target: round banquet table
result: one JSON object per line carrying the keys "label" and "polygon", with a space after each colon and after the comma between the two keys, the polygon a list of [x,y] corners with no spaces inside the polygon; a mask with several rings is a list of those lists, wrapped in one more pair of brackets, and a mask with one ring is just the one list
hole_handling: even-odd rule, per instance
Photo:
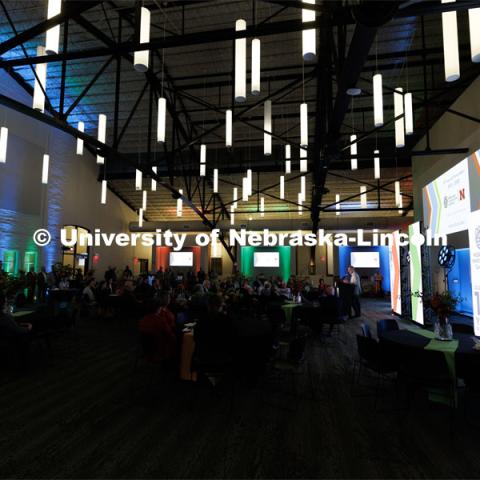
{"label": "round banquet table", "polygon": [[[452,337],[458,341],[458,347],[454,353],[457,376],[463,379],[463,372],[467,370],[471,371],[472,367],[476,367],[480,372],[480,351],[472,349],[475,343],[471,335],[468,334],[454,333]],[[411,347],[423,349],[428,345],[431,339],[413,331],[408,329],[400,329],[402,330],[384,332],[381,336],[380,341],[398,346]]]}

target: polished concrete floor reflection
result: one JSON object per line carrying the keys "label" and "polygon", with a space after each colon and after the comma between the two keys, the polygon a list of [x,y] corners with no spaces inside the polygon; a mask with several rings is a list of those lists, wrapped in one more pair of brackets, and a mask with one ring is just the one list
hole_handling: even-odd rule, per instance
{"label": "polished concrete floor reflection", "polygon": [[362,321],[374,322],[389,315],[388,303],[379,301],[364,302],[364,318],[352,320],[338,336],[324,339],[310,338],[307,348],[307,361],[296,376],[273,374],[255,386],[227,385],[214,391],[169,383],[158,383],[149,391],[139,388],[132,401],[129,390],[135,347],[134,326],[81,321],[75,334],[71,332],[53,340],[53,358],[46,364],[39,351],[37,364],[24,376],[13,379],[3,371],[0,389],[0,477],[19,478],[370,478],[430,477],[441,478],[480,477],[477,429],[464,421],[459,410],[453,439],[448,435],[448,414],[440,407],[433,407],[420,399],[416,410],[400,418],[393,412],[394,402],[387,395],[378,412],[374,412],[372,396],[350,396],[350,367],[356,351],[355,336]]}

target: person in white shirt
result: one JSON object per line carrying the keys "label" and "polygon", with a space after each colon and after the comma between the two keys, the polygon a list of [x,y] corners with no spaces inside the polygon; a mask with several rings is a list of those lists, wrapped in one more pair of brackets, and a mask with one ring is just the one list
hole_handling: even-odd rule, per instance
{"label": "person in white shirt", "polygon": [[352,303],[352,307],[354,311],[354,317],[360,317],[361,313],[360,296],[362,292],[361,282],[360,277],[353,266],[350,265],[348,268],[348,273],[350,277],[349,281],[354,287]]}

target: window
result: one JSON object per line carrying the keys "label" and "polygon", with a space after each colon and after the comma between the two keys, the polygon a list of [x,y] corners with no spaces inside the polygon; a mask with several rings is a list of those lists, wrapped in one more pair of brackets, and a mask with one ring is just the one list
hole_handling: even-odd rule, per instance
{"label": "window", "polygon": [[15,274],[17,266],[16,262],[17,256],[17,251],[13,250],[5,250],[3,254],[3,269],[6,273],[11,274]]}
{"label": "window", "polygon": [[24,268],[25,272],[29,272],[32,267],[33,267],[36,272],[37,268],[37,252],[33,252],[32,251],[28,252],[25,252],[24,259]]}
{"label": "window", "polygon": [[[63,247],[63,259],[62,264],[65,266],[69,266],[73,269],[80,269],[84,274],[88,268],[89,262],[89,247],[85,245],[79,245],[78,243],[71,247]],[[77,240],[82,236],[89,233],[89,230],[79,226],[73,225],[63,226],[66,231],[66,236],[67,240],[71,240],[75,232]]]}

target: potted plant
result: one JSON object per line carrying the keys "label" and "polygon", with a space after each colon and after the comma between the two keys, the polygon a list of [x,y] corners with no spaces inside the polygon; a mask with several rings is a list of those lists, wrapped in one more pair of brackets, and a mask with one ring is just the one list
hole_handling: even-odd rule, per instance
{"label": "potted plant", "polygon": [[428,307],[436,314],[435,331],[435,337],[440,340],[452,340],[452,329],[448,319],[449,315],[454,312],[457,304],[461,301],[460,297],[453,296],[448,290],[446,292],[434,294],[431,298],[427,300],[426,305]]}

